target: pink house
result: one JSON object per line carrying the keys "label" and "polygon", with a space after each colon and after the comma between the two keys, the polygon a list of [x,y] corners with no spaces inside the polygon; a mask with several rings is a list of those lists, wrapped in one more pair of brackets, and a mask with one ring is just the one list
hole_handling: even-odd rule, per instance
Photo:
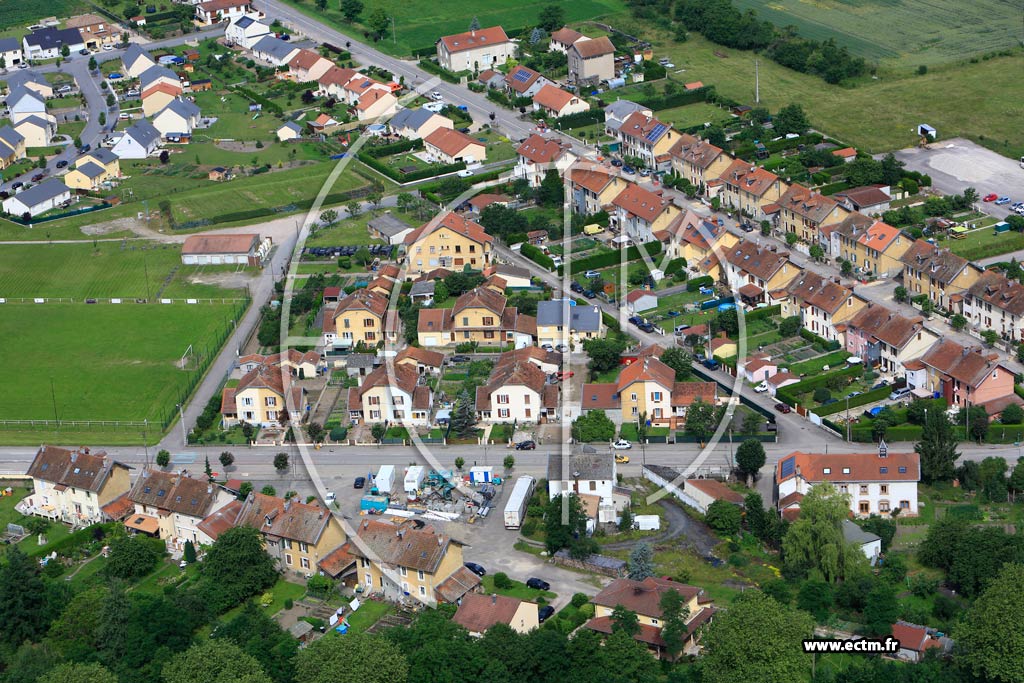
{"label": "pink house", "polygon": [[906,367],[908,386],[915,390],[915,394],[927,394],[938,392],[950,405],[963,406],[984,405],[990,415],[1001,411],[1006,404],[1014,399],[1014,372],[999,360],[998,355],[993,352],[983,354],[979,348],[965,347],[951,340],[942,340],[934,345],[916,362],[908,363]]}
{"label": "pink house", "polygon": [[778,372],[778,367],[776,362],[770,360],[768,356],[758,354],[749,358],[743,366],[742,370],[744,378],[749,382],[754,383],[759,383],[772,377]]}

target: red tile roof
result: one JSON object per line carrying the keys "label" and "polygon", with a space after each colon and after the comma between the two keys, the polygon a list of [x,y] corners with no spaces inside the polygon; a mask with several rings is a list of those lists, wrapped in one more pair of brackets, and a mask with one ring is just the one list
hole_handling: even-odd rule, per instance
{"label": "red tile roof", "polygon": [[654,192],[645,189],[636,184],[630,184],[612,200],[612,204],[645,221],[651,223],[671,205],[671,201]]}
{"label": "red tile roof", "polygon": [[524,601],[512,597],[497,595],[484,595],[476,593],[468,593],[463,596],[462,601],[452,620],[465,628],[472,633],[483,633],[496,624],[511,625],[514,616]]}
{"label": "red tile roof", "polygon": [[650,577],[639,582],[629,579],[615,579],[591,600],[592,604],[613,608],[620,605],[637,614],[651,618],[660,618],[663,612],[660,603],[662,595],[670,590],[680,594],[685,603],[703,593],[700,588],[669,580]]}
{"label": "red tile roof", "polygon": [[[823,454],[806,453],[797,451],[779,460],[776,467],[776,481],[781,482],[795,477],[798,471],[803,479],[811,483],[824,482],[840,482],[905,481],[916,482],[920,480],[920,461],[918,453],[898,453],[888,452],[887,457],[883,458],[877,453]],[[793,472],[782,475],[783,470],[792,460]],[[830,469],[829,473],[825,474],[824,469]]]}
{"label": "red tile roof", "polygon": [[956,380],[976,388],[996,370],[1000,368],[1012,376],[1013,374],[1009,367],[999,360],[998,355],[994,353],[983,355],[978,349],[966,347],[950,339],[942,339],[931,347],[920,359],[923,363]]}
{"label": "red tile roof", "polygon": [[424,142],[436,148],[446,155],[454,157],[459,155],[468,147],[472,145],[483,146],[483,143],[457,130],[442,127],[435,130],[424,138]]}
{"label": "red tile roof", "polygon": [[562,156],[569,147],[552,138],[547,138],[535,133],[528,137],[517,149],[517,153],[528,161],[535,164],[545,164],[553,162]]}
{"label": "red tile roof", "polygon": [[572,44],[571,48],[576,50],[582,58],[587,59],[608,54],[614,54],[615,47],[607,36],[602,36],[597,38],[580,40]]}
{"label": "red tile roof", "polygon": [[216,234],[204,235],[200,234],[187,237],[182,247],[182,254],[186,255],[203,254],[217,255],[224,254],[248,254],[257,248],[259,241],[259,234]]}
{"label": "red tile roof", "polygon": [[675,384],[675,371],[656,357],[646,356],[645,357],[623,368],[620,372],[617,384],[619,393],[623,392],[632,384],[638,382],[655,382],[671,392]]}
{"label": "red tile roof", "polygon": [[684,489],[687,487],[692,487],[702,492],[706,495],[716,500],[723,500],[734,504],[741,505],[744,503],[744,496],[720,482],[712,479],[689,479],[685,481]]}
{"label": "red tile roof", "polygon": [[671,130],[672,126],[653,117],[645,115],[642,111],[635,111],[626,118],[618,129],[619,133],[635,138],[642,139],[651,144],[656,143]]}
{"label": "red tile roof", "polygon": [[546,109],[559,113],[577,97],[577,96],[553,85],[546,84],[534,95],[533,100],[534,103]]}
{"label": "red tile roof", "polygon": [[557,42],[566,45],[571,45],[585,36],[579,32],[572,29],[566,26],[552,33],[550,37],[550,42]]}
{"label": "red tile roof", "polygon": [[351,547],[349,543],[345,543],[327,554],[319,561],[317,566],[329,576],[336,578],[356,562],[356,558],[351,552]]}
{"label": "red tile roof", "polygon": [[496,26],[442,37],[440,40],[450,54],[508,42],[508,38],[502,27]]}
{"label": "red tile roof", "polygon": [[728,185],[735,187],[740,191],[748,193],[756,197],[761,197],[775,183],[779,180],[778,176],[762,168],[753,165],[741,159],[736,159],[723,173],[721,177]]}

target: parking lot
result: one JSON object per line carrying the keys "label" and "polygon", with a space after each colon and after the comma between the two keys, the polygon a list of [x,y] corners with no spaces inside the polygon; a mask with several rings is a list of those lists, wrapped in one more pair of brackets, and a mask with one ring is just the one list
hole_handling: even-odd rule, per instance
{"label": "parking lot", "polygon": [[[1024,201],[1024,170],[1017,161],[1007,158],[965,139],[955,138],[932,144],[931,149],[911,148],[895,152],[896,158],[905,163],[907,169],[927,174],[932,178],[934,188],[945,194],[961,194],[966,187],[975,187],[980,197],[990,194],[1010,197],[1013,202]],[[995,207],[990,204],[979,204],[979,208],[998,216],[1006,215],[1006,207]]]}

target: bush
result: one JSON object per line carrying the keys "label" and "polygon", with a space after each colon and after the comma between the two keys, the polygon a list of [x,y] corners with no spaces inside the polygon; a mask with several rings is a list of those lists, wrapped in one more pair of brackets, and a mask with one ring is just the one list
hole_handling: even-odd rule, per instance
{"label": "bush", "polygon": [[546,269],[550,271],[555,269],[555,265],[551,258],[544,253],[541,249],[531,244],[524,243],[521,247],[521,253],[524,257],[528,258]]}
{"label": "bush", "polygon": [[289,610],[293,609],[294,603],[292,598],[287,598],[284,602],[284,609]]}
{"label": "bush", "polygon": [[586,594],[580,593],[575,593],[572,598],[570,604],[574,607],[578,609],[589,602],[589,598]]}
{"label": "bush", "polygon": [[528,519],[521,525],[521,535],[528,537],[532,537],[536,533],[537,529],[537,522],[533,519]]}
{"label": "bush", "polygon": [[714,284],[714,279],[710,276],[700,276],[702,277],[692,278],[687,282],[686,291],[689,292],[693,292],[697,291],[702,287],[710,286]]}
{"label": "bush", "polygon": [[824,387],[820,387],[814,391],[813,396],[813,400],[819,404],[823,403],[831,398],[831,394],[829,390]]}
{"label": "bush", "polygon": [[512,580],[503,572],[499,572],[494,575],[494,579],[493,581],[495,588],[502,589],[510,589],[513,585]]}
{"label": "bush", "polygon": [[[570,274],[599,269],[619,264],[622,257],[627,261],[639,260],[643,257],[639,246],[644,248],[644,253],[651,257],[659,255],[662,249],[662,243],[655,241],[639,245],[635,245],[626,249],[624,257],[620,255],[620,251],[612,251],[604,252],[572,261],[570,265]],[[564,268],[559,268],[560,275],[564,272]],[[524,257],[526,252],[524,244]]]}

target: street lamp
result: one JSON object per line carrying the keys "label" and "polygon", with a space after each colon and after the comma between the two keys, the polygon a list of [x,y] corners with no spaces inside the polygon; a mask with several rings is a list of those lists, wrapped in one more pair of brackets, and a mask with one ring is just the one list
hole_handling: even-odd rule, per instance
{"label": "street lamp", "polygon": [[183,439],[183,447],[187,447],[187,435],[183,413],[183,403],[178,403],[177,407],[179,410],[180,422],[182,431]]}

